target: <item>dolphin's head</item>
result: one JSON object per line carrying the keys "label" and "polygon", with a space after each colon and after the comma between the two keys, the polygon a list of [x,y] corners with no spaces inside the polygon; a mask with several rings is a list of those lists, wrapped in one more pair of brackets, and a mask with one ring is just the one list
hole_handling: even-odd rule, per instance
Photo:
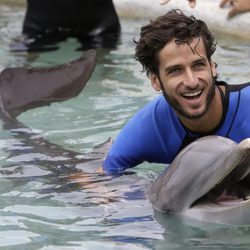
{"label": "dolphin's head", "polygon": [[[232,223],[232,210],[239,216],[241,210],[248,205],[248,211],[250,206],[247,195],[250,188],[249,176],[250,168],[250,139],[246,139],[238,144],[227,138],[216,136],[207,136],[193,142],[181,151],[170,165],[153,183],[148,192],[149,198],[155,209],[164,212],[178,213],[205,220],[211,220],[219,222]],[[219,214],[226,214],[225,210],[230,214],[225,218]]]}

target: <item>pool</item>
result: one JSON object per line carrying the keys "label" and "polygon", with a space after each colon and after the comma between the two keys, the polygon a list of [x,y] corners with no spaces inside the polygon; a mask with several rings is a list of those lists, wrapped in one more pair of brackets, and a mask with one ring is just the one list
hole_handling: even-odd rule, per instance
{"label": "pool", "polygon": [[[31,110],[19,116],[19,120],[27,127],[22,130],[10,130],[2,128],[0,135],[0,248],[11,249],[127,249],[250,249],[249,227],[224,226],[183,219],[177,216],[167,216],[155,213],[145,195],[148,185],[165,166],[154,164],[142,164],[128,173],[116,178],[98,176],[93,171],[94,166],[91,162],[75,164],[74,159],[90,153],[94,146],[105,141],[110,137],[115,137],[123,125],[135,111],[157,95],[152,89],[146,77],[140,73],[141,67],[133,59],[134,46],[133,39],[137,36],[141,24],[148,21],[142,20],[121,19],[123,34],[119,46],[114,50],[99,49],[97,66],[87,85],[78,97],[62,103],[56,103],[48,107],[43,107]],[[9,52],[8,46],[11,38],[20,33],[24,7],[12,6],[0,6],[0,68],[24,66],[48,66],[62,63],[80,56],[81,52],[76,50],[79,45],[76,40],[70,39],[60,44],[60,50],[51,52],[26,54]],[[218,35],[218,48],[214,59],[219,65],[220,78],[232,83],[241,83],[250,80],[250,54],[249,41]],[[67,158],[62,164],[62,157]],[[76,152],[73,157],[70,152]]]}

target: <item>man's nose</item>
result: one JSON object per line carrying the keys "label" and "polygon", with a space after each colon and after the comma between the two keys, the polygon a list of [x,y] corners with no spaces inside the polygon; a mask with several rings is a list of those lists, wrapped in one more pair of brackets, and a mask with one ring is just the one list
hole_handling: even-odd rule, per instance
{"label": "man's nose", "polygon": [[184,80],[183,82],[185,86],[191,88],[191,89],[195,89],[197,87],[198,83],[198,79],[195,73],[196,72],[194,72],[190,69],[188,69],[185,71]]}

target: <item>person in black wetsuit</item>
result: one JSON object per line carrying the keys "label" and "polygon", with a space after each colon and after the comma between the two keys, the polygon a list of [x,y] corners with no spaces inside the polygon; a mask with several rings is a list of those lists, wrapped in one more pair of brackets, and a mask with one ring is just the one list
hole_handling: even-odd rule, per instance
{"label": "person in black wetsuit", "polygon": [[56,43],[64,40],[69,37],[73,37],[78,39],[82,45],[82,49],[96,48],[100,47],[107,48],[114,48],[118,42],[121,29],[119,19],[113,4],[112,0],[27,0],[27,8],[23,24],[22,36],[15,38],[11,46],[12,50],[26,50],[30,51],[49,50],[57,49]]}

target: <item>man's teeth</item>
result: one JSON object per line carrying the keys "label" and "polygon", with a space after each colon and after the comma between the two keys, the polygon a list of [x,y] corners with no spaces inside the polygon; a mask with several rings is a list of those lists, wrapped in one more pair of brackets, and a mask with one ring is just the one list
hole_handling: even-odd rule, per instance
{"label": "man's teeth", "polygon": [[200,89],[199,91],[189,92],[183,93],[183,96],[186,97],[194,97],[200,95],[202,91]]}

